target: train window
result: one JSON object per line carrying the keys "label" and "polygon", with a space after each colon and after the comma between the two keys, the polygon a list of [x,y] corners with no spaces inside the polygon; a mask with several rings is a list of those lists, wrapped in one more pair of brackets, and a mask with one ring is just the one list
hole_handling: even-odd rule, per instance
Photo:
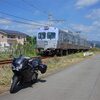
{"label": "train window", "polygon": [[45,32],[41,32],[39,33],[38,34],[38,39],[45,39],[46,37],[46,33]]}
{"label": "train window", "polygon": [[55,32],[48,32],[47,35],[47,39],[54,39],[56,34]]}

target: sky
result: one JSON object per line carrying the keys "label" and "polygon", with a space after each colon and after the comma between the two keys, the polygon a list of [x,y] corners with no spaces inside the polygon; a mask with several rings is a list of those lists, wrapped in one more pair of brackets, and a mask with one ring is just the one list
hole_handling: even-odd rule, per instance
{"label": "sky", "polygon": [[81,32],[78,34],[80,34],[89,40],[91,40],[100,41],[100,0],[0,0],[0,28],[3,29],[15,30],[18,31],[23,32],[32,36],[36,34],[36,29],[43,26],[48,24],[48,16],[51,15],[51,19],[54,20],[63,20],[65,21],[56,22],[58,21],[53,21],[52,24],[56,27],[60,28],[61,29],[68,29],[74,32]]}

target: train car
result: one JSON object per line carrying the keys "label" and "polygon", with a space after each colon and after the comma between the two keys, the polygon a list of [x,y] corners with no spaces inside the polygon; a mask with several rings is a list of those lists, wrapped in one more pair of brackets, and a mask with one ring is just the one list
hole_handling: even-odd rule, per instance
{"label": "train car", "polygon": [[77,52],[77,50],[88,50],[89,48],[88,44],[86,40],[86,39],[81,38],[79,35],[75,34],[72,32],[68,30],[61,30],[59,29],[54,27],[50,27],[46,26],[47,27],[43,27],[37,30],[37,47],[38,51],[42,53],[44,55],[57,55],[59,56],[68,54],[66,53]]}

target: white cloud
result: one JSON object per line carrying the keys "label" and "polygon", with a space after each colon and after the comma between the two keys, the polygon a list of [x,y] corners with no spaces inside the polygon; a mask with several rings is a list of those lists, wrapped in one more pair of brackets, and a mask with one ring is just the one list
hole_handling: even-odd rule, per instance
{"label": "white cloud", "polygon": [[[20,31],[30,35],[35,35],[33,34],[37,32],[33,30],[37,30],[35,29],[42,27],[46,25],[48,25],[48,21],[42,21],[34,22],[30,21],[32,22],[29,21],[25,22],[30,24],[24,24],[16,23],[12,21],[11,20],[11,19],[6,20],[0,19],[0,26],[2,29],[6,29]],[[49,23],[53,25],[54,25],[54,22]]]}
{"label": "white cloud", "polygon": [[7,25],[12,23],[12,21],[5,19],[0,19],[0,24]]}
{"label": "white cloud", "polygon": [[95,26],[100,28],[100,21],[94,21],[93,24],[93,26]]}
{"label": "white cloud", "polygon": [[84,7],[93,5],[100,1],[100,0],[77,0],[76,5],[77,8],[79,9]]}
{"label": "white cloud", "polygon": [[72,28],[77,31],[82,31],[80,32],[86,33],[91,32],[93,30],[93,26],[88,26],[81,24],[71,24]]}
{"label": "white cloud", "polygon": [[96,9],[94,9],[91,11],[92,12],[87,15],[86,14],[86,18],[92,19],[95,20],[100,20],[100,8]]}
{"label": "white cloud", "polygon": [[96,21],[94,21],[91,25],[87,26],[89,25],[79,24],[71,24],[72,28],[77,31],[81,31],[81,33],[79,33],[83,36],[84,36],[89,40],[96,40],[100,41],[100,23]]}
{"label": "white cloud", "polygon": [[87,15],[85,17],[91,20],[92,20],[92,25],[94,30],[95,29],[97,31],[99,31],[100,29],[100,8],[96,9],[94,9]]}

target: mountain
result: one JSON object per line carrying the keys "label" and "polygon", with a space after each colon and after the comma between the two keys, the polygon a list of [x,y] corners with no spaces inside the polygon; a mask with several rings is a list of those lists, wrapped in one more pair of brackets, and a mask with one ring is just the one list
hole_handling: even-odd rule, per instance
{"label": "mountain", "polygon": [[95,45],[95,47],[99,47],[100,49],[100,41],[89,41],[89,42],[93,48]]}

